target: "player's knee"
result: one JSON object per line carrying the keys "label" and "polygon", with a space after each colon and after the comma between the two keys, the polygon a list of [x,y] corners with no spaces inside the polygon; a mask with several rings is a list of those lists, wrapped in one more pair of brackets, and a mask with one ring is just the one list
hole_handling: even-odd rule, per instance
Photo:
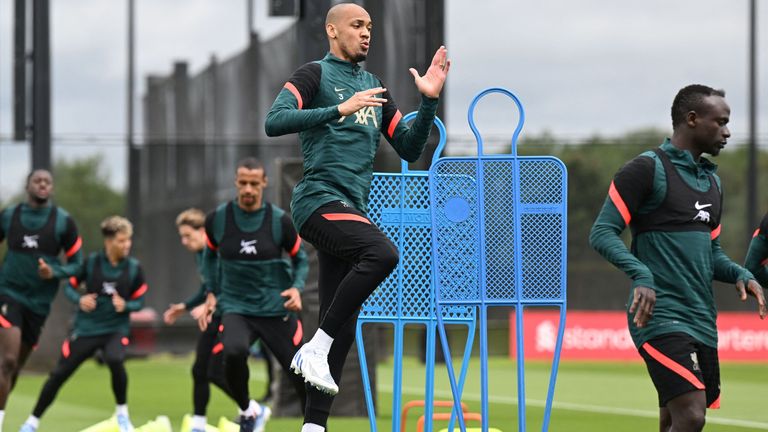
{"label": "player's knee", "polygon": [[399,261],[399,254],[396,248],[389,241],[374,248],[372,252],[373,258],[381,269],[388,274],[394,270]]}
{"label": "player's knee", "polygon": [[5,379],[9,379],[17,372],[18,366],[18,356],[10,353],[5,353],[2,355],[0,355],[0,373]]}
{"label": "player's knee", "polygon": [[673,426],[672,430],[691,431],[701,431],[704,427],[706,420],[705,418],[706,412],[698,409],[691,408],[685,411],[681,415],[676,418],[673,418]]}
{"label": "player's knee", "polygon": [[223,353],[225,362],[237,361],[238,359],[247,358],[249,351],[249,347],[245,345],[239,344],[225,344],[223,349]]}
{"label": "player's knee", "polygon": [[196,362],[191,369],[191,374],[194,379],[207,379],[208,377],[207,365]]}
{"label": "player's knee", "polygon": [[110,369],[119,368],[123,367],[124,359],[124,355],[115,353],[111,353],[109,354],[105,354],[103,359],[104,361]]}

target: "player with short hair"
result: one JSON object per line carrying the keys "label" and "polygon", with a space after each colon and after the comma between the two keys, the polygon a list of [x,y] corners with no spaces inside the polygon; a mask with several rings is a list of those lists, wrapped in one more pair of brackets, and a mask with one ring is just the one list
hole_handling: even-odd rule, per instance
{"label": "player with short hair", "polygon": [[[209,269],[219,268],[219,273],[216,277],[213,270],[206,270],[211,276],[211,291],[206,302],[206,312],[200,321],[203,330],[209,326],[213,310],[222,310],[222,341],[227,383],[241,412],[240,432],[261,432],[271,413],[269,408],[250,400],[248,387],[249,373],[247,362],[250,347],[257,338],[270,350],[283,369],[288,370],[291,360],[303,342],[303,327],[295,314],[302,309],[301,294],[308,270],[308,260],[299,237],[289,217],[283,210],[264,200],[263,193],[269,181],[263,165],[256,158],[246,158],[237,163],[235,183],[237,190],[237,198],[221,205],[206,217],[205,228],[207,241],[206,264]],[[306,393],[303,381],[294,374],[288,375],[304,407]]]}
{"label": "player with short hair", "polygon": [[403,159],[413,162],[423,153],[436,113],[438,102],[450,65],[445,46],[437,50],[425,75],[420,76],[415,69],[409,69],[422,96],[417,116],[410,127],[402,119],[402,115],[390,94],[377,76],[361,68],[360,63],[367,58],[371,40],[372,19],[365,9],[354,3],[342,3],[329,8],[325,23],[330,52],[321,60],[308,63],[296,70],[280,92],[266,118],[265,129],[268,137],[298,132],[304,158],[304,176],[294,189],[291,207],[293,220],[302,237],[317,248],[319,264],[320,328],[293,360],[291,368],[319,391],[310,389],[303,432],[324,431],[346,358],[354,339],[354,330],[358,311],[368,297],[396,266],[399,258],[397,249],[382,231],[365,216],[372,177],[373,160],[382,134]]}
{"label": "player with short hair", "polygon": [[[130,313],[142,309],[148,288],[139,261],[129,255],[132,243],[133,226],[126,218],[111,215],[102,222],[101,229],[104,241],[104,249],[98,252],[91,253],[65,288],[66,297],[78,306],[71,335],[62,345],[60,359],[44,385],[32,413],[22,426],[19,432],[33,432],[37,430],[41,417],[54,400],[59,390],[80,365],[100,350],[103,354],[104,361],[110,369],[112,390],[116,401],[116,419],[120,432],[133,432],[127,405],[127,375],[124,365],[126,347],[129,343]],[[85,288],[82,292],[77,289],[83,283]]]}
{"label": "player with short hair", "polygon": [[[723,91],[700,85],[690,85],[678,91],[671,108],[673,135],[657,148],[643,153],[625,164],[615,175],[604,204],[591,230],[590,245],[632,280],[628,306],[628,323],[631,336],[645,362],[658,393],[661,431],[700,431],[705,424],[706,408],[718,408],[720,403],[720,373],[717,346],[716,308],[712,284],[713,280],[735,284],[743,301],[748,294],[756,297],[760,319],[766,316],[766,308],[763,290],[750,272],[732,261],[720,247],[721,218],[723,203],[722,187],[714,164],[701,154],[718,155],[730,136],[728,126],[730,111]],[[631,250],[626,247],[620,236],[627,226],[632,230]]]}
{"label": "player with short hair", "polygon": [[[75,274],[83,260],[81,249],[82,241],[74,221],[67,211],[51,203],[54,183],[49,170],[35,169],[28,175],[26,185],[27,202],[5,208],[0,213],[0,243],[5,239],[8,247],[0,272],[0,432],[2,428],[7,400],[20,372],[38,341],[52,302],[58,290],[59,280]],[[61,252],[66,256],[66,264],[62,264],[58,257]]]}
{"label": "player with short hair", "polygon": [[[192,367],[193,387],[193,415],[191,423],[191,432],[204,432],[207,422],[206,413],[208,403],[210,399],[210,388],[209,383],[213,383],[229,396],[232,397],[225,380],[220,350],[216,347],[221,319],[221,315],[218,311],[212,315],[212,321],[205,331],[201,332],[196,344],[195,359]],[[177,217],[175,222],[182,245],[195,255],[198,270],[202,281],[200,289],[191,297],[184,302],[171,304],[164,314],[164,320],[166,324],[171,325],[183,314],[188,311],[196,320],[202,315],[206,294],[209,290],[205,282],[208,278],[204,274],[205,269],[203,256],[205,249],[205,213],[197,208],[191,208],[181,212]]]}

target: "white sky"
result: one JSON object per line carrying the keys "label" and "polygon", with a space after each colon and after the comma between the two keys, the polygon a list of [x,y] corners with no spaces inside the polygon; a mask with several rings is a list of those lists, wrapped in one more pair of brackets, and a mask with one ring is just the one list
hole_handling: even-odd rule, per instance
{"label": "white sky", "polygon": [[[469,135],[465,112],[473,95],[486,87],[499,86],[512,90],[522,99],[526,110],[525,134],[548,130],[557,135],[576,138],[596,133],[612,135],[647,126],[668,127],[670,102],[679,87],[695,82],[726,89],[732,109],[732,131],[736,140],[747,134],[747,0],[645,0],[641,2],[614,2],[606,0],[548,0],[511,2],[507,0],[447,0],[447,45],[453,65],[447,85],[447,123],[451,137]],[[100,151],[110,162],[110,179],[119,188],[125,184],[124,153],[126,70],[125,0],[62,0],[51,2],[53,134],[68,144],[54,147],[54,157],[75,157]],[[222,60],[244,49],[246,42],[246,0],[136,0],[137,22],[137,109],[141,109],[140,98],[147,73],[169,74],[174,61],[186,60],[193,73],[207,65],[212,53]],[[18,188],[29,167],[27,147],[6,142],[11,133],[12,0],[0,0],[0,201]],[[499,96],[492,96],[477,109],[480,131],[493,136],[510,136],[516,117],[511,104]],[[768,99],[768,6],[758,10],[760,70],[759,101]],[[266,18],[266,2],[257,0],[256,25],[264,38],[290,23],[287,19]],[[759,129],[764,138],[768,129],[768,107],[761,103]],[[140,124],[141,111],[135,113]]]}

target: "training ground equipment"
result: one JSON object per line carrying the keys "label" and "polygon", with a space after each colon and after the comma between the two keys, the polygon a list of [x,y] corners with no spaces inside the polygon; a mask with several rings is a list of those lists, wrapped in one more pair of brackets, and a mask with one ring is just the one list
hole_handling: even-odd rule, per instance
{"label": "training ground equipment", "polygon": [[[191,432],[191,425],[192,417],[188,414],[183,417],[180,432]],[[205,432],[220,432],[218,428],[214,426],[210,425],[206,425]]]}
{"label": "training ground equipment", "polygon": [[[377,432],[376,417],[365,354],[362,326],[369,323],[390,324],[394,327],[394,362],[392,422],[392,431],[396,432],[400,422],[402,399],[402,385],[404,329],[406,325],[423,325],[426,331],[425,414],[427,418],[425,428],[431,432],[434,395],[435,349],[436,341],[435,291],[432,282],[432,261],[430,257],[432,230],[430,219],[430,207],[428,172],[409,170],[407,162],[401,161],[401,173],[374,173],[370,190],[368,216],[388,237],[398,248],[400,259],[397,267],[363,304],[357,321],[356,339],[371,432]],[[475,316],[470,307],[461,307],[444,318],[445,323],[465,325],[469,335],[465,351],[458,388],[462,388],[475,331]],[[439,141],[432,161],[433,165],[445,146],[446,138],[445,126],[437,116],[434,121],[439,133]],[[404,116],[403,121],[409,121],[417,115],[415,111]]]}
{"label": "training ground equipment", "polygon": [[[547,306],[560,308],[560,320],[548,390],[542,430],[548,429],[566,315],[567,197],[567,177],[565,165],[557,158],[546,156],[517,156],[517,141],[524,122],[524,110],[518,98],[509,91],[501,88],[490,88],[478,94],[468,108],[468,122],[477,142],[477,157],[445,157],[432,164],[429,173],[433,241],[432,248],[437,321],[445,358],[451,358],[445,326],[454,308],[479,309],[480,337],[482,431],[488,431],[488,307],[514,306],[516,314],[516,335],[518,421],[519,431],[526,431],[523,319],[524,307]],[[492,92],[506,95],[514,101],[520,116],[511,143],[512,154],[488,155],[483,153],[483,140],[474,124],[474,110],[479,100]],[[464,371],[457,382],[451,362],[446,362],[461,432],[466,430],[459,406]]]}
{"label": "training ground equipment", "polygon": [[[426,404],[424,400],[413,400],[408,402],[403,406],[402,410],[401,419],[400,432],[406,432],[406,427],[408,414],[411,409],[419,407],[425,408]],[[453,401],[437,400],[433,402],[433,407],[453,407]],[[461,408],[464,413],[468,413],[468,407],[463,401],[461,404]]]}
{"label": "training ground equipment", "polygon": [[170,421],[168,417],[161,415],[143,425],[139,427],[134,428],[134,432],[173,432],[172,426]]}
{"label": "training ground equipment", "polygon": [[239,424],[235,423],[222,416],[219,421],[218,428],[219,432],[239,432],[240,428]]}
{"label": "training ground equipment", "polygon": [[81,432],[119,432],[119,427],[115,416],[113,416],[108,419],[100,422],[89,427],[85,429],[81,430]]}

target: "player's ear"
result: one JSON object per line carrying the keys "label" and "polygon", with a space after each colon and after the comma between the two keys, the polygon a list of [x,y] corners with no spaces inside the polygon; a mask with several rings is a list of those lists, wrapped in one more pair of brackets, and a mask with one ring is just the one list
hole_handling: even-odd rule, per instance
{"label": "player's ear", "polygon": [[331,23],[327,23],[326,26],[326,31],[327,35],[330,39],[334,39],[337,38],[335,25]]}

